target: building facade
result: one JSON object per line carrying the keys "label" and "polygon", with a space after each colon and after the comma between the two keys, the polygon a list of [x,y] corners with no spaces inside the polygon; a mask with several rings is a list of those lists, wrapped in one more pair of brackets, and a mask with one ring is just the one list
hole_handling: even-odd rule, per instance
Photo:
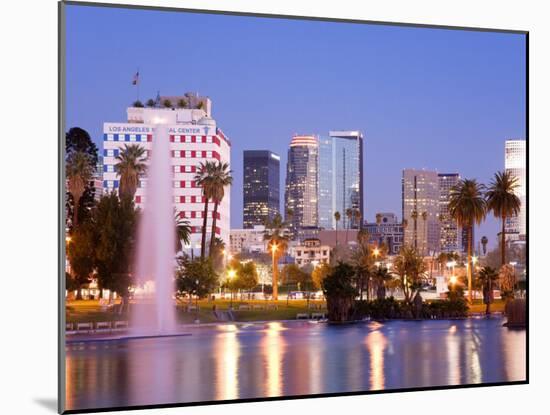
{"label": "building facade", "polygon": [[405,226],[404,229],[404,243],[415,248],[422,255],[429,255],[440,250],[439,229],[439,180],[438,173],[433,171],[410,169],[404,169],[402,177],[402,215]]}
{"label": "building facade", "polygon": [[367,233],[369,243],[379,246],[383,245],[387,247],[387,251],[389,255],[397,255],[403,245],[403,225],[399,221],[397,217],[394,213],[376,213],[376,222],[371,223],[367,222],[364,223],[363,228]]}
{"label": "building facade", "polygon": [[362,219],[363,213],[363,134],[358,131],[330,131],[328,137],[321,137],[319,141],[319,200],[318,204],[319,226],[325,229],[334,229],[336,225],[334,217],[334,213],[338,211],[341,215],[340,227],[358,229],[361,219],[354,219],[349,223],[346,214],[347,209],[355,209],[359,211]]}
{"label": "building facade", "polygon": [[280,168],[280,157],[276,154],[270,151],[264,150],[246,150],[243,154],[243,228],[252,228],[257,225],[264,225],[267,220],[271,220],[280,210],[279,186]]}
{"label": "building facade", "polygon": [[[292,233],[295,234],[298,229],[302,227],[313,227],[318,226],[318,140],[316,136],[310,135],[297,135],[292,138],[288,152],[287,168],[285,192],[285,217],[290,224]],[[288,217],[288,211],[292,212],[291,217]]]}
{"label": "building facade", "polygon": [[441,252],[461,252],[463,247],[462,238],[462,228],[458,225],[457,221],[452,218],[449,211],[449,206],[451,191],[458,183],[460,179],[459,173],[438,173],[439,183],[439,216],[440,246]]}
{"label": "building facade", "polygon": [[505,143],[505,171],[517,178],[517,187],[514,193],[519,197],[521,204],[521,208],[518,215],[507,219],[505,226],[506,238],[509,240],[516,240],[525,239],[526,230],[526,216],[527,212],[526,199],[526,165],[527,161],[526,144],[526,140],[507,140]]}
{"label": "building facade", "polygon": [[291,246],[289,250],[290,252],[290,256],[294,258],[295,263],[299,266],[304,266],[310,264],[315,266],[323,263],[328,264],[330,260],[330,247],[327,245],[322,245],[320,239],[307,239],[298,245]]}
{"label": "building facade", "polygon": [[[104,134],[103,149],[103,187],[107,192],[118,191],[120,178],[115,171],[116,158],[126,145],[136,144],[144,148],[149,159],[155,145],[155,125],[162,124],[167,128],[169,133],[171,162],[173,173],[173,186],[174,208],[179,217],[188,221],[191,227],[191,243],[183,249],[200,250],[204,205],[204,199],[201,188],[196,185],[194,178],[199,164],[208,161],[218,161],[230,164],[230,141],[217,126],[216,121],[210,116],[211,104],[209,98],[193,96],[198,103],[195,108],[187,104],[185,108],[175,106],[180,99],[189,102],[190,93],[182,96],[157,97],[155,107],[131,107],[127,109],[127,123],[105,122],[103,129]],[[225,196],[218,209],[216,233],[225,243],[229,245],[230,217],[230,192],[226,189]],[[142,176],[135,195],[136,206],[146,209],[147,189],[147,176]],[[210,203],[206,227],[211,228],[213,216],[213,204]],[[167,107],[167,102],[172,102],[174,106]]]}
{"label": "building facade", "polygon": [[233,255],[244,253],[257,253],[268,252],[267,247],[267,241],[265,238],[265,226],[257,225],[252,228],[238,229],[230,229],[230,235],[229,252]]}

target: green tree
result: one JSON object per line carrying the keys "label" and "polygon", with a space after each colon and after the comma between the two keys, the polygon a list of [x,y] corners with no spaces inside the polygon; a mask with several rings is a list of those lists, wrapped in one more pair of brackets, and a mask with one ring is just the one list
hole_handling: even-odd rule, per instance
{"label": "green tree", "polygon": [[228,282],[228,284],[232,290],[240,290],[249,291],[255,288],[258,284],[258,274],[256,266],[253,261],[241,261],[236,258],[234,258],[227,267],[235,272],[235,278]]}
{"label": "green tree", "polygon": [[146,103],[146,106],[151,108],[155,106],[155,100],[151,99],[148,99]]}
{"label": "green tree", "polygon": [[169,99],[165,99],[163,102],[163,106],[166,108],[170,108],[172,107],[172,103]]}
{"label": "green tree", "polygon": [[72,277],[72,281],[70,287],[78,290],[77,295],[77,299],[81,299],[81,293],[80,288],[89,283],[94,267],[94,255],[93,257],[95,242],[93,224],[90,222],[85,222],[74,230],[66,249],[69,262],[71,267]]}
{"label": "green tree", "polygon": [[177,107],[180,108],[186,108],[187,106],[187,102],[183,99],[179,99],[177,103]]}
{"label": "green tree", "polygon": [[203,163],[201,161],[194,178],[196,185],[201,188],[204,200],[203,221],[203,225],[201,231],[201,259],[204,260],[206,252],[206,242],[207,226],[209,202],[213,195],[214,187],[214,179],[213,174],[215,167],[215,162],[207,161]]}
{"label": "green tree", "polygon": [[358,293],[354,281],[356,273],[352,266],[343,262],[339,262],[324,279],[322,283],[322,289],[327,301],[328,320],[336,322],[344,322],[350,320],[354,304],[354,300]]}
{"label": "green tree", "polygon": [[483,294],[483,301],[486,305],[486,314],[489,315],[490,313],[490,304],[494,301],[493,294],[493,287],[499,276],[498,272],[494,268],[488,267],[483,267],[480,271],[478,275],[479,284]]}
{"label": "green tree", "polygon": [[93,251],[99,287],[115,291],[125,299],[128,295],[128,289],[131,284],[130,267],[133,261],[132,255],[134,251],[137,220],[137,212],[131,199],[121,199],[113,192],[102,197],[93,213],[92,220],[94,224],[94,237],[95,245]]}
{"label": "green tree", "polygon": [[467,267],[468,289],[468,298],[471,305],[472,299],[472,247],[473,243],[472,238],[474,225],[479,224],[485,219],[486,213],[486,203],[483,194],[483,185],[478,183],[475,179],[464,179],[459,181],[457,185],[450,190],[449,212],[452,218],[457,221],[459,225],[467,230]]}
{"label": "green tree", "polygon": [[327,275],[331,272],[331,268],[329,264],[323,263],[319,264],[321,265],[316,266],[313,270],[311,274],[311,277],[314,289],[318,290],[321,289],[323,280],[325,279]]}
{"label": "green tree", "polygon": [[288,247],[288,237],[285,233],[288,223],[283,221],[281,215],[278,213],[271,219],[266,220],[265,227],[264,239],[268,241],[268,249],[272,259],[272,269],[273,275],[272,280],[273,292],[272,297],[274,300],[278,300],[278,261],[285,253]]}
{"label": "green tree", "polygon": [[144,107],[143,103],[139,100],[135,100],[137,101],[134,101],[132,105],[134,106],[132,107],[138,108],[142,108]]}
{"label": "green tree", "polygon": [[185,220],[180,217],[178,212],[175,212],[174,219],[175,219],[176,235],[176,239],[175,248],[176,252],[180,251],[182,243],[186,245],[190,243],[191,227],[189,221]]}
{"label": "green tree", "polygon": [[231,185],[233,181],[229,167],[229,164],[218,161],[214,166],[211,173],[212,177],[212,191],[211,195],[214,206],[211,234],[210,245],[210,254],[214,253],[214,247],[216,236],[216,229],[218,209],[225,195],[225,188]]}
{"label": "green tree", "polygon": [[508,171],[504,172],[499,172],[495,173],[494,178],[491,182],[485,194],[486,200],[487,210],[495,215],[494,216],[501,219],[501,266],[506,264],[506,245],[505,224],[507,218],[518,215],[520,211],[521,203],[520,198],[514,193],[519,185],[518,178],[514,176]]}
{"label": "green tree", "polygon": [[78,226],[79,210],[81,198],[88,187],[93,175],[93,166],[89,157],[88,154],[82,151],[77,151],[70,154],[66,163],[66,175],[68,183],[68,189],[72,197],[74,204],[72,226],[73,229]]}
{"label": "green tree", "polygon": [[176,270],[176,293],[178,296],[187,295],[191,298],[191,296],[197,296],[201,298],[214,291],[219,286],[219,279],[217,274],[210,259],[204,259],[199,258],[191,259],[185,255],[178,258],[178,266]]}
{"label": "green tree", "polygon": [[393,278],[391,274],[386,267],[377,267],[372,275],[376,288],[376,295],[378,299],[384,299],[386,296],[386,291],[387,285]]}
{"label": "green tree", "polygon": [[133,199],[137,189],[140,177],[146,172],[147,167],[146,163],[145,148],[137,144],[125,144],[123,149],[116,158],[117,162],[115,166],[115,170],[120,177],[119,195],[121,199],[126,198]]}
{"label": "green tree", "polygon": [[410,305],[417,292],[420,291],[422,279],[426,271],[426,267],[423,260],[423,256],[419,255],[415,248],[411,246],[405,245],[395,259],[393,263],[396,275],[399,277],[400,285],[404,295],[405,302]]}
{"label": "green tree", "polygon": [[336,237],[336,246],[338,246],[338,223],[339,223],[341,219],[341,215],[340,212],[336,211],[334,214],[335,223]]}
{"label": "green tree", "polygon": [[311,274],[310,274],[296,264],[288,264],[282,269],[281,276],[281,282],[284,284],[294,284],[300,287],[299,289],[304,289],[307,283],[311,282]]}

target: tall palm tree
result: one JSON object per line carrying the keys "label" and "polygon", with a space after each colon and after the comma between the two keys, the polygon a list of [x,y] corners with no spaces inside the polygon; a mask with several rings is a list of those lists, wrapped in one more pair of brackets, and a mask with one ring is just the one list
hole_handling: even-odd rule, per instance
{"label": "tall palm tree", "polygon": [[338,224],[341,219],[341,215],[339,211],[337,211],[334,213],[334,217],[336,226],[335,225],[336,233],[336,246],[338,246]]}
{"label": "tall palm tree", "polygon": [[349,230],[353,216],[353,209],[351,208],[347,208],[345,212],[347,218],[346,235],[346,247],[348,243],[348,236]]}
{"label": "tall palm tree", "polygon": [[216,227],[218,207],[225,195],[225,188],[231,185],[233,181],[231,174],[232,172],[229,168],[229,164],[218,161],[215,165],[212,174],[212,198],[214,205],[212,225],[210,245],[210,249],[209,252],[211,256],[214,251],[214,247],[216,236]]}
{"label": "tall palm tree", "polygon": [[450,191],[449,212],[452,218],[463,228],[467,229],[467,256],[468,292],[469,303],[472,303],[472,235],[475,224],[479,224],[486,218],[486,202],[483,196],[483,185],[478,183],[475,179],[462,179]]}
{"label": "tall palm tree", "polygon": [[177,253],[181,248],[181,243],[186,244],[190,244],[191,227],[189,221],[185,220],[180,217],[178,212],[175,212],[174,216],[176,232],[176,242],[175,247]]}
{"label": "tall palm tree", "polygon": [[514,176],[508,171],[505,172],[499,172],[495,173],[494,177],[490,184],[485,194],[488,211],[493,212],[494,216],[501,219],[501,266],[506,264],[506,253],[505,224],[507,218],[518,215],[521,207],[521,202],[519,198],[514,192],[519,185],[518,178]]}
{"label": "tall palm tree", "polygon": [[426,255],[427,246],[428,240],[427,225],[427,221],[428,215],[427,211],[423,211],[425,212],[422,212],[421,216],[423,220],[424,225],[424,229],[423,248],[422,255]]}
{"label": "tall palm tree", "polygon": [[487,236],[483,236],[482,235],[481,242],[483,249],[483,255],[485,255],[487,251],[487,248],[488,240]]}
{"label": "tall palm tree", "polygon": [[382,219],[382,215],[381,213],[377,213],[376,216],[376,224],[379,225],[381,224]]}
{"label": "tall palm tree", "polygon": [[268,250],[272,257],[272,270],[273,276],[272,280],[273,294],[272,293],[273,300],[278,300],[278,261],[284,254],[288,246],[288,237],[285,232],[288,226],[288,222],[283,221],[282,217],[278,212],[271,220],[266,220],[265,227],[264,239],[268,241]]}
{"label": "tall palm tree", "polygon": [[73,221],[72,225],[74,230],[78,225],[78,214],[81,198],[88,184],[92,178],[93,172],[93,168],[90,161],[90,157],[85,153],[81,151],[78,151],[71,154],[68,159],[66,165],[66,175],[68,182],[68,189],[73,198],[74,204]]}
{"label": "tall palm tree", "polygon": [[478,276],[481,287],[483,293],[484,301],[486,305],[486,314],[489,315],[490,313],[490,305],[493,300],[493,284],[497,281],[499,277],[499,273],[494,269],[490,267],[486,266],[481,269]]}
{"label": "tall palm tree", "polygon": [[360,210],[356,208],[355,210],[354,208],[354,212],[353,219],[354,217],[354,222],[357,226],[358,230],[362,228],[361,223],[362,216]]}
{"label": "tall palm tree", "polygon": [[125,145],[116,158],[118,162],[115,166],[115,170],[120,177],[119,195],[121,199],[126,198],[133,199],[138,186],[140,176],[146,172],[146,162],[145,149],[137,144]]}
{"label": "tall palm tree", "polygon": [[215,167],[214,163],[210,161],[207,161],[203,163],[201,162],[196,172],[194,179],[197,186],[201,187],[204,200],[203,222],[201,240],[201,260],[204,260],[206,249],[206,239],[209,201],[212,197],[214,185],[212,173]]}

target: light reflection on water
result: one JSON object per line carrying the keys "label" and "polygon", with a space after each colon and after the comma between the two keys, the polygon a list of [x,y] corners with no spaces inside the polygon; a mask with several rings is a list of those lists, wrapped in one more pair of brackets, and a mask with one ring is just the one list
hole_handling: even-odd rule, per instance
{"label": "light reflection on water", "polygon": [[190,328],[192,336],[173,338],[133,340],[122,342],[72,344],[67,346],[66,371],[68,409],[172,403],[298,395],[489,382],[525,380],[525,331],[514,331],[501,327],[502,319],[471,319],[459,321],[387,322],[383,324],[375,323],[337,327],[305,322],[232,325],[216,328]]}

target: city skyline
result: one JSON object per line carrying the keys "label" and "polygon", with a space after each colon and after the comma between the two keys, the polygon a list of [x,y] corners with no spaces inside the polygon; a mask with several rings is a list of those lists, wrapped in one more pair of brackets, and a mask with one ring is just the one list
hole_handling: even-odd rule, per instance
{"label": "city skyline", "polygon": [[[86,19],[80,9],[68,7],[67,48],[68,66],[67,127],[78,126],[86,129],[99,145],[103,121],[122,119],[124,110],[136,97],[136,88],[131,85],[132,76],[139,67],[141,101],[155,97],[157,93],[182,93],[191,89],[210,97],[215,104],[213,114],[232,141],[232,168],[235,178],[231,200],[231,227],[241,227],[242,150],[266,149],[282,155],[281,164],[286,165],[287,138],[298,132],[321,132],[339,129],[360,129],[365,135],[364,166],[365,220],[372,221],[376,212],[400,212],[401,199],[400,184],[401,171],[406,168],[425,168],[442,172],[456,171],[463,177],[474,177],[487,184],[494,172],[504,170],[503,150],[505,139],[525,137],[525,69],[521,58],[525,51],[523,39],[507,33],[485,33],[389,26],[345,25],[328,22],[299,22],[248,17],[170,14],[155,11],[86,9]],[[162,42],[166,35],[177,40],[206,26],[210,29],[201,35],[201,44],[186,44],[181,58],[175,53],[177,42]],[[484,224],[475,230],[476,237],[489,236],[489,246],[495,246],[499,223],[490,215]],[[361,54],[353,53],[355,65],[349,65],[348,80],[331,74],[351,54],[360,48]],[[168,60],[140,56],[140,46],[158,43],[158,57],[167,56]],[[225,84],[216,78],[217,67],[209,62],[226,62]],[[110,34],[96,31],[104,25],[117,28],[116,42],[105,41]],[[152,22],[164,28],[163,33],[145,33],[139,28]],[[230,45],[236,38],[244,49],[237,51]],[[308,65],[300,65],[305,60],[316,63],[314,72]],[[247,35],[251,30],[258,34],[254,39]],[[329,47],[333,53],[327,57],[324,47]],[[298,95],[289,96],[291,90],[299,91]],[[178,30],[184,23],[186,31]]]}

